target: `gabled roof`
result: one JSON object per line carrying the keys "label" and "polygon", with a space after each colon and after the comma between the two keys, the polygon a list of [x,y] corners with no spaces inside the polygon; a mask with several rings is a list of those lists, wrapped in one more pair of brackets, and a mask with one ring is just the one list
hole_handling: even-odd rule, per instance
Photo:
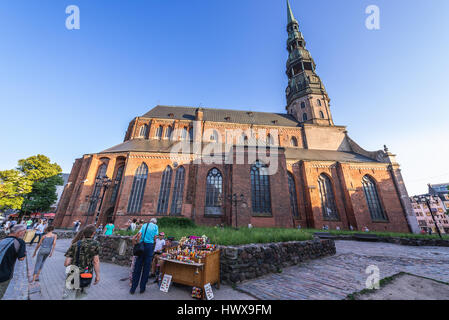
{"label": "gabled roof", "polygon": [[[203,112],[203,121],[221,122],[245,124],[280,126],[295,127],[300,127],[299,123],[293,116],[286,114],[271,113],[263,112],[231,110],[227,109],[201,108]],[[162,106],[158,105],[142,116],[145,118],[158,118],[165,119],[188,120],[192,121],[195,120],[195,112],[197,108],[193,107],[171,106]]]}
{"label": "gabled roof", "polygon": [[[288,159],[316,161],[329,161],[352,162],[357,162],[361,163],[368,162],[378,162],[374,160],[356,153],[339,151],[321,150],[294,148],[284,148],[286,158]],[[99,153],[110,153],[133,152],[146,152],[167,153],[171,152],[173,146],[181,142],[177,141],[148,139],[139,138],[126,141],[125,142],[105,150]],[[192,150],[193,144],[187,141],[180,143],[184,144],[183,150]],[[207,142],[203,143],[203,147],[208,144]]]}

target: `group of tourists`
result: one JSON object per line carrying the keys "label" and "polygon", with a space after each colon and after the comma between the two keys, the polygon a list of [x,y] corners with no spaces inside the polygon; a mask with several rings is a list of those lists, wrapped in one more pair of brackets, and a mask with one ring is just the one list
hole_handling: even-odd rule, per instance
{"label": "group of tourists", "polygon": [[[67,273],[63,293],[63,299],[82,299],[87,297],[87,293],[92,281],[94,285],[100,283],[100,243],[94,239],[99,230],[94,224],[86,226],[77,232],[65,254],[64,266],[72,270],[77,269],[81,284],[78,288],[73,275]],[[148,223],[134,219],[128,225],[130,231],[139,230],[132,240],[133,244],[142,248],[141,252],[133,258],[130,273],[130,294],[134,294],[138,287],[141,294],[145,291],[149,278],[156,277],[157,268],[163,265],[159,258],[167,244],[164,233],[159,231],[156,218],[152,218]],[[26,245],[24,240],[27,230],[27,224],[16,223],[8,225],[9,231],[7,237],[0,241],[0,300],[13,277],[15,262],[24,260],[26,256]],[[32,257],[36,258],[33,275],[31,282],[40,282],[39,277],[46,261],[53,255],[57,241],[57,236],[54,232],[54,227],[49,225],[45,220],[41,220],[31,226],[37,232],[31,241],[30,246],[37,240]],[[110,222],[101,230],[105,236],[113,234],[115,228],[114,224]],[[74,224],[74,228],[79,229],[81,224],[78,219]]]}

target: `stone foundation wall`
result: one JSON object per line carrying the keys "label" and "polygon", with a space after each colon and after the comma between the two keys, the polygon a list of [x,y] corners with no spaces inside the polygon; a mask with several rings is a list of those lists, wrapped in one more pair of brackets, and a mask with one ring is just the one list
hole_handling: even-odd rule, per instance
{"label": "stone foundation wall", "polygon": [[312,259],[333,255],[336,253],[336,248],[333,240],[312,240],[310,241],[295,241],[279,243],[255,244],[227,247],[221,247],[221,279],[223,283],[234,283],[259,277],[265,274],[279,272],[284,268],[290,266]]}
{"label": "stone foundation wall", "polygon": [[[221,279],[223,283],[235,283],[241,281],[255,278],[268,273],[277,272],[281,269],[308,260],[336,254],[335,244],[333,240],[315,240],[311,241],[260,244],[255,244],[236,246],[219,246],[221,253]],[[124,266],[131,266],[132,252],[133,247],[130,237],[120,236],[98,236],[97,239],[101,244],[100,260],[106,262],[110,262]]]}

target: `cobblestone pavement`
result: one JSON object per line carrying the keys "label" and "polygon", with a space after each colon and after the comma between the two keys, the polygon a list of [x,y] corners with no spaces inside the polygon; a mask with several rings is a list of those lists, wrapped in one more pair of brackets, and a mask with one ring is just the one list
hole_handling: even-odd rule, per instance
{"label": "cobblestone pavement", "polygon": [[365,289],[366,278],[370,275],[365,273],[366,268],[371,265],[378,266],[380,273],[380,278],[384,278],[402,271],[442,281],[449,282],[449,248],[439,247],[414,247],[383,243],[348,241],[336,241],[337,255],[311,261],[295,266],[284,269],[282,273],[266,275],[260,278],[244,282],[238,285],[237,289],[242,292],[247,293],[259,299],[304,300],[314,300],[329,299],[333,300],[344,299],[348,294]]}
{"label": "cobblestone pavement", "polygon": [[[91,286],[87,299],[92,300],[193,300],[190,295],[191,293],[191,287],[172,284],[168,293],[164,293],[160,291],[157,285],[153,283],[154,278],[150,278],[145,293],[140,294],[138,289],[134,295],[129,295],[129,282],[128,280],[129,268],[107,263],[101,263],[100,268],[100,277],[101,275],[100,284]],[[62,239],[57,242],[54,255],[47,259],[40,276],[40,281],[30,285],[30,300],[57,300],[62,299],[63,288],[65,278],[64,255],[69,245],[71,240]],[[216,300],[229,299],[234,300],[254,300],[252,296],[233,290],[230,286],[222,285],[219,291],[213,287],[214,294]],[[28,267],[30,271],[30,277],[34,266],[35,258],[31,258],[36,245],[30,246],[27,245],[29,260]],[[120,280],[126,278],[125,282]]]}

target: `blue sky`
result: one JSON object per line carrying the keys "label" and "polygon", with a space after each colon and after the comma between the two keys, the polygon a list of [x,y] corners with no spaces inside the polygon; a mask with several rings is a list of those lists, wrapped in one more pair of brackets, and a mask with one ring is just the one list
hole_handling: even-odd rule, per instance
{"label": "blue sky", "polygon": [[[286,5],[284,0],[130,0],[1,0],[0,5],[0,106],[1,115],[0,169],[14,168],[18,159],[40,153],[47,155],[62,166],[64,172],[70,172],[74,159],[88,153],[94,153],[122,142],[129,122],[133,117],[143,114],[157,104],[197,106],[275,112],[285,112],[286,19]],[[352,0],[337,1],[325,0],[308,1],[291,0],[291,5],[331,100],[331,110],[336,124],[347,125],[350,136],[367,150],[379,150],[385,144],[397,155],[410,194],[426,192],[426,183],[449,182],[447,131],[449,120],[449,54],[449,0],[416,1]],[[77,4],[81,13],[81,29],[70,31],[65,28],[65,7]],[[365,29],[365,8],[372,3],[380,8],[380,30]]]}

